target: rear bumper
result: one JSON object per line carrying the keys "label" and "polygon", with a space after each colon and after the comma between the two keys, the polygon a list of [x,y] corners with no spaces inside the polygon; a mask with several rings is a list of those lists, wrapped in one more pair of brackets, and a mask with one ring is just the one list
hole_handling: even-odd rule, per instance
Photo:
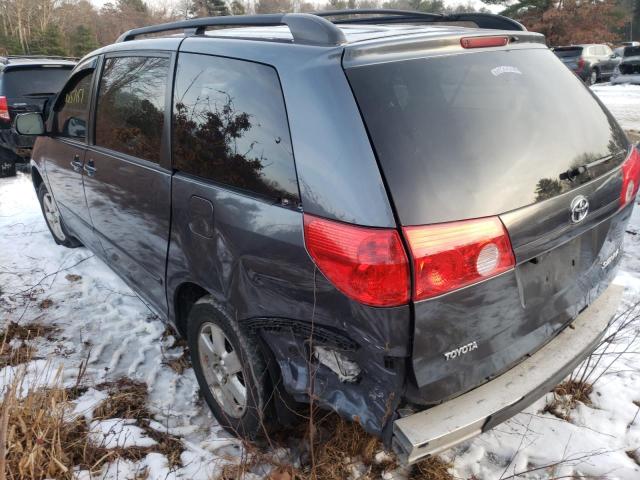
{"label": "rear bumper", "polygon": [[469,392],[430,409],[396,420],[393,425],[393,448],[406,462],[413,463],[426,456],[438,453],[499,424],[522,410],[551,390],[597,347],[617,309],[623,288],[613,285],[608,288],[566,328],[547,344],[527,359],[502,375]]}

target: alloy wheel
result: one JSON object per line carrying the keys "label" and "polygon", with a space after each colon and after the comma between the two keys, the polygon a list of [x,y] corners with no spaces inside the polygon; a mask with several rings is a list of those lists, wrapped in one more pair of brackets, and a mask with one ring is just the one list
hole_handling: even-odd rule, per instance
{"label": "alloy wheel", "polygon": [[199,361],[210,391],[224,412],[234,418],[239,418],[245,413],[247,406],[247,390],[239,354],[221,328],[214,323],[206,322],[201,326],[198,338]]}
{"label": "alloy wheel", "polygon": [[43,196],[43,209],[46,220],[51,230],[58,240],[63,241],[67,238],[63,231],[59,211],[55,201],[49,192],[46,192]]}

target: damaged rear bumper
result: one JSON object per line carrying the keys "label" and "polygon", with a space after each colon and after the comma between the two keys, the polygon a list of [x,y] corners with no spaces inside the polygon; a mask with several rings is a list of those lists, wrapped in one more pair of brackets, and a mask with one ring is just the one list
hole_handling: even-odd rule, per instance
{"label": "damaged rear bumper", "polygon": [[440,452],[493,427],[521,411],[532,403],[551,390],[597,347],[617,309],[623,288],[613,285],[606,290],[566,328],[547,344],[527,359],[505,373],[469,392],[430,409],[394,421],[392,442],[395,451],[409,464],[427,456]]}

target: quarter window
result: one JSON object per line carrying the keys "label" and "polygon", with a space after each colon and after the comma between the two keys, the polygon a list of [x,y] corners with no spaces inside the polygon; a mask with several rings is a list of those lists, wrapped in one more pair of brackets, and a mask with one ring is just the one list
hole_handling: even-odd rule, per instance
{"label": "quarter window", "polygon": [[160,159],[160,151],[165,109],[165,94],[167,86],[170,60],[165,57],[134,56],[110,58],[106,60],[98,92],[95,144],[100,146],[139,158],[158,163]]}
{"label": "quarter window", "polygon": [[55,110],[55,118],[54,123],[55,133],[63,137],[72,138],[85,141],[87,133],[87,123],[91,93],[91,89],[94,69],[87,69],[70,80],[69,84],[65,88],[59,98],[60,98]]}
{"label": "quarter window", "polygon": [[285,107],[279,80],[275,70],[271,67],[251,62],[194,54],[180,54],[174,95],[173,128],[173,165],[178,170],[272,199],[284,202],[298,200],[297,182]]}

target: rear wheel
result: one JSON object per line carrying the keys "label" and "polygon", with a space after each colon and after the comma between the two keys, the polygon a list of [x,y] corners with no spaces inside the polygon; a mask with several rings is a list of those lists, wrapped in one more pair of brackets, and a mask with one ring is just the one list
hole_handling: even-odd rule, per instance
{"label": "rear wheel", "polygon": [[202,393],[209,407],[221,426],[234,435],[252,440],[265,432],[265,412],[267,408],[269,387],[267,368],[256,341],[251,335],[240,330],[236,322],[222,314],[211,298],[207,296],[197,302],[191,310],[188,320],[188,340],[191,360]]}
{"label": "rear wheel", "polygon": [[597,69],[591,69],[589,75],[587,79],[588,84],[590,85],[594,85],[598,82],[599,78],[599,75]]}
{"label": "rear wheel", "polygon": [[54,198],[50,193],[43,181],[38,188],[38,197],[44,217],[51,234],[57,244],[70,248],[74,248],[82,245],[77,239],[70,235],[65,226]]}

